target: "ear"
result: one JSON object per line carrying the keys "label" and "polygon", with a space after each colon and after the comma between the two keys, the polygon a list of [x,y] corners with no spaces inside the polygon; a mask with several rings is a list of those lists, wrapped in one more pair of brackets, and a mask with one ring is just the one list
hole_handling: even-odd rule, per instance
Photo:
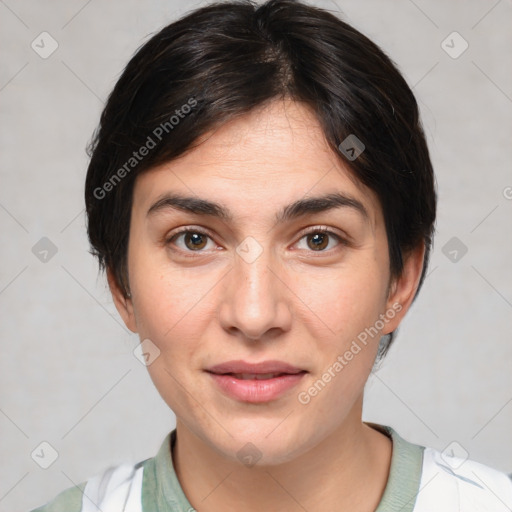
{"label": "ear", "polygon": [[125,297],[112,272],[111,269],[107,269],[107,278],[109,286],[115,306],[125,324],[132,332],[136,333],[137,330],[132,299],[128,297]]}
{"label": "ear", "polygon": [[404,257],[404,264],[401,276],[392,280],[389,291],[387,302],[387,312],[392,310],[397,314],[387,322],[382,334],[387,334],[395,330],[401,322],[413,302],[420,280],[422,271],[425,252],[425,245],[422,243],[415,248],[408,252]]}

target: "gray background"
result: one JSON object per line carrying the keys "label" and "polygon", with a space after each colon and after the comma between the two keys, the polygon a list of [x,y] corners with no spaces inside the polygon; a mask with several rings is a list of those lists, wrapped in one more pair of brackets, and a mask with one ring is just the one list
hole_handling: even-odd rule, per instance
{"label": "gray background", "polygon": [[[98,121],[102,105],[128,59],[149,34],[201,3],[155,0],[143,2],[114,0],[31,1],[0,0],[0,43],[2,62],[0,81],[1,139],[0,227],[1,231],[0,298],[1,317],[0,418],[1,441],[0,510],[12,512],[41,505],[65,488],[82,481],[114,463],[140,460],[154,455],[165,434],[174,426],[174,417],[155,391],[144,366],[131,353],[139,340],[122,326],[86,241],[82,193],[87,159],[84,149]],[[512,472],[512,342],[512,186],[510,141],[512,137],[511,1],[353,1],[314,1],[319,6],[345,13],[346,19],[383,47],[399,66],[418,98],[437,176],[440,202],[436,237],[429,276],[382,368],[368,382],[364,419],[391,425],[406,439],[442,450],[455,441],[449,449],[505,471]],[[58,43],[58,49],[45,60],[31,48],[32,40],[47,51],[51,42],[42,32],[47,30]],[[46,470],[39,466],[50,463],[52,450],[39,444],[45,440],[58,452],[58,459]],[[441,43],[456,30],[470,46],[457,58],[452,57],[464,44],[456,35]],[[41,253],[43,236],[51,240],[58,252]]]}

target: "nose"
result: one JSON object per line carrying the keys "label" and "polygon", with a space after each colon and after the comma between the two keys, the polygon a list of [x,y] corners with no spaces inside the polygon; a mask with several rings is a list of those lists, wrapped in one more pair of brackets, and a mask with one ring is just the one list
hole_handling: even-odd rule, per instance
{"label": "nose", "polygon": [[233,269],[227,274],[222,293],[219,314],[221,326],[232,335],[236,335],[241,339],[247,341],[260,341],[272,339],[289,330],[291,326],[291,297],[292,293],[289,288],[283,267],[271,257],[271,251],[266,249],[252,262],[236,255]]}

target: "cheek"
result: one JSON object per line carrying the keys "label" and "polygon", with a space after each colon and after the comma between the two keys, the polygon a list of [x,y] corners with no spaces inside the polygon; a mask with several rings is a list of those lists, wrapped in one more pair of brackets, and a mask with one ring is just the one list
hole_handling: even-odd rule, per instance
{"label": "cheek", "polygon": [[138,278],[134,283],[134,308],[140,340],[149,339],[157,348],[160,354],[147,368],[154,385],[166,403],[175,411],[187,410],[189,414],[195,414],[194,409],[197,405],[182,389],[191,387],[188,379],[191,371],[195,370],[195,362],[206,327],[204,323],[208,317],[204,312],[205,302],[204,297],[208,290],[208,286],[184,276],[183,272],[167,270],[163,272],[155,266],[152,268],[148,265],[149,270],[142,274],[138,273]]}
{"label": "cheek", "polygon": [[[169,405],[180,406],[173,401],[180,400],[180,393],[171,393],[170,390],[180,388],[179,383],[185,383],[189,373],[199,367],[198,354],[202,353],[201,349],[211,318],[211,290],[215,282],[215,273],[210,271],[209,275],[200,276],[191,269],[173,269],[168,265],[158,265],[133,258],[132,264],[134,279],[133,285],[134,309],[140,340],[148,339],[155,344],[159,352],[159,357],[148,368],[149,373],[157,388]],[[135,265],[140,262],[140,267]]]}
{"label": "cheek", "polygon": [[184,269],[173,267],[165,256],[165,251],[156,251],[157,255],[145,254],[142,250],[140,254],[136,255],[132,258],[130,279],[134,300],[135,315],[140,336],[153,337],[161,343],[166,339],[176,337],[175,333],[192,328],[189,318],[197,316],[215,280],[215,273],[200,275],[200,272],[190,268]]}
{"label": "cheek", "polygon": [[298,294],[303,300],[308,309],[310,318],[318,324],[320,328],[337,348],[341,349],[367,327],[374,325],[386,302],[387,280],[380,273],[377,267],[363,264],[359,266],[348,266],[335,272],[331,270],[327,272],[311,274],[303,282],[303,287],[298,289]]}

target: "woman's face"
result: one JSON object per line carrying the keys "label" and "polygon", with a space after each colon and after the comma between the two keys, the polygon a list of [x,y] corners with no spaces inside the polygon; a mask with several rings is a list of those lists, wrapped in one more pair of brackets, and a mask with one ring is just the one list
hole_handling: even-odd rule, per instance
{"label": "woman's face", "polygon": [[361,420],[362,391],[374,361],[380,337],[396,328],[405,311],[411,290],[390,280],[388,248],[382,212],[375,195],[355,180],[325,142],[320,126],[308,109],[295,102],[276,102],[223,125],[183,157],[143,173],[135,182],[128,252],[128,269],[131,297],[125,301],[113,287],[115,302],[128,327],[139,334],[150,359],[148,370],[160,394],[177,416],[177,421],[210,448],[230,458],[249,456],[261,457],[260,463],[275,464],[297,457],[341,429],[348,429]]}

